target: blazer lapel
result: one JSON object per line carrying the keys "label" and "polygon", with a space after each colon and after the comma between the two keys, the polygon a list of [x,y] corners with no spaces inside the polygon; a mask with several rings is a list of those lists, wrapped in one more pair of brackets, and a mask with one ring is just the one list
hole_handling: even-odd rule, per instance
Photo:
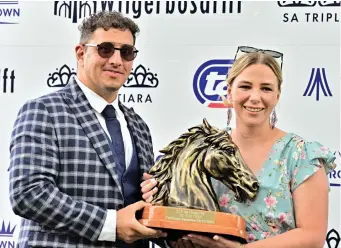
{"label": "blazer lapel", "polygon": [[143,130],[144,128],[138,121],[138,120],[135,113],[132,109],[126,107],[120,103],[119,102],[120,107],[124,114],[128,125],[128,127],[131,133],[133,138],[133,143],[134,141],[136,149],[139,165],[140,166],[141,180],[142,180],[143,173],[148,171],[151,165],[149,163],[147,154],[150,152],[148,147],[142,142],[143,136],[142,138],[140,134],[139,136],[137,130]]}
{"label": "blazer lapel", "polygon": [[122,189],[119,180],[118,176],[115,172],[116,166],[112,152],[110,147],[109,142],[104,131],[99,122],[94,112],[84,94],[73,77],[68,84],[63,90],[64,94],[64,98],[66,102],[75,115],[77,119],[101,160],[108,170],[113,178],[119,189],[122,195]]}

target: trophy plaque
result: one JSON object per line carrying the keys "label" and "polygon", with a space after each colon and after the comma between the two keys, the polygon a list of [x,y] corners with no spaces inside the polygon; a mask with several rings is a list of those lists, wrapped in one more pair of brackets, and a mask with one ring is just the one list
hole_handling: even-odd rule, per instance
{"label": "trophy plaque", "polygon": [[164,154],[153,166],[149,172],[157,181],[158,192],[153,196],[152,205],[143,209],[142,216],[139,222],[147,227],[160,229],[168,233],[167,239],[175,240],[189,233],[195,233],[213,237],[216,233],[230,240],[246,243],[247,236],[245,220],[240,216],[220,211],[220,207],[210,179],[213,178],[221,182],[234,192],[236,201],[242,202],[255,199],[259,186],[257,178],[245,163],[237,147],[226,130],[221,130],[212,126],[204,119],[202,124],[191,128],[159,152]]}

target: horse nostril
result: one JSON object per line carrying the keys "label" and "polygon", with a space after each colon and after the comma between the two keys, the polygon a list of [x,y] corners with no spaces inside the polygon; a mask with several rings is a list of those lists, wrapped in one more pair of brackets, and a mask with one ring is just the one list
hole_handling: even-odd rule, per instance
{"label": "horse nostril", "polygon": [[259,188],[259,186],[258,182],[254,182],[253,184],[252,182],[252,189],[256,190],[256,192]]}

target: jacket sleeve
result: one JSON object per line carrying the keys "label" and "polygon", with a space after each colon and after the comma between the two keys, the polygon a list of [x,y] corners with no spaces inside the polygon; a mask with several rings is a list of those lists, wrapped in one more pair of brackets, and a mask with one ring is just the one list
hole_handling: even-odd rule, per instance
{"label": "jacket sleeve", "polygon": [[32,220],[42,225],[53,229],[59,232],[64,233],[81,236],[92,241],[97,240],[105,220],[107,214],[106,210],[82,201],[78,201],[59,190],[56,184],[56,180],[58,176],[59,162],[59,149],[53,121],[44,104],[37,100],[26,102],[20,110],[16,119],[11,137],[10,146],[10,164],[9,168],[10,186],[9,190],[10,196],[10,200],[14,213],[24,218]]}

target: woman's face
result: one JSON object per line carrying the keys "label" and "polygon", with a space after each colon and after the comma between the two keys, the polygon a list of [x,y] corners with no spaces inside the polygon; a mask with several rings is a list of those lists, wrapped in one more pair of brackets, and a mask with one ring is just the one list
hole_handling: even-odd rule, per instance
{"label": "woman's face", "polygon": [[263,64],[255,64],[247,67],[237,76],[233,82],[231,87],[229,87],[229,93],[233,102],[233,107],[236,113],[237,119],[248,126],[255,126],[264,124],[265,122],[269,122],[269,117],[272,111],[278,102],[280,93],[279,90],[278,79],[271,69],[271,68]]}

